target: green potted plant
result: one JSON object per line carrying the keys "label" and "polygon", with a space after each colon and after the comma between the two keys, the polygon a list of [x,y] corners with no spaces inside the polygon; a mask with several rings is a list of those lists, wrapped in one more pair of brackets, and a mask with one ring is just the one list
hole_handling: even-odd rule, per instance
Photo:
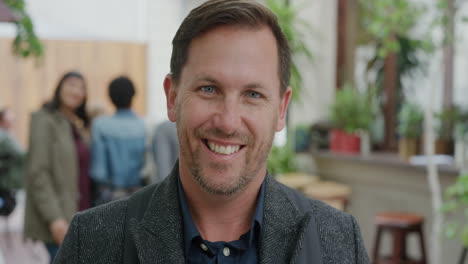
{"label": "green potted plant", "polygon": [[439,112],[435,114],[435,118],[438,120],[436,129],[437,133],[437,137],[435,145],[435,153],[440,154],[453,154],[454,134],[454,130],[456,122],[459,116],[459,109],[456,107],[445,107]]}
{"label": "green potted plant", "polygon": [[398,132],[400,137],[399,140],[399,153],[401,157],[407,160],[412,156],[417,154],[418,144],[418,139],[422,133],[423,129],[423,113],[419,106],[415,104],[411,103],[405,102],[402,106],[400,111],[398,115]]}
{"label": "green potted plant", "polygon": [[422,16],[426,13],[427,5],[419,1],[403,0],[395,0],[391,1],[385,0],[358,0],[359,11],[358,34],[358,45],[375,50],[367,62],[366,73],[367,82],[377,86],[377,95],[376,100],[384,113],[382,117],[384,122],[382,130],[384,134],[382,147],[393,150],[396,145],[395,135],[397,134],[397,116],[394,114],[399,112],[407,88],[403,80],[415,74],[420,74],[426,70],[425,58],[421,54],[431,52],[433,45],[429,34],[425,34],[420,30],[415,34],[414,28],[418,26]]}
{"label": "green potted plant", "polygon": [[358,132],[365,131],[369,131],[374,115],[371,93],[362,93],[353,88],[350,84],[345,84],[344,87],[337,91],[335,102],[331,106],[331,120],[335,129],[331,130],[330,145],[332,152],[347,153],[359,153],[360,151],[361,139]]}

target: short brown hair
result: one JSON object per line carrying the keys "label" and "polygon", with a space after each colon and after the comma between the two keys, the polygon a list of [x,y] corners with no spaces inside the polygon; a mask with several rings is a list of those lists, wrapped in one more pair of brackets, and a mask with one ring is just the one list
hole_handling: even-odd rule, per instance
{"label": "short brown hair", "polygon": [[290,75],[291,59],[289,46],[287,40],[278,23],[276,15],[264,6],[252,0],[209,0],[191,11],[189,15],[185,18],[178,30],[172,42],[173,46],[171,61],[171,69],[172,79],[177,83],[180,79],[182,69],[187,61],[189,46],[192,40],[199,35],[219,25],[236,25],[252,27],[256,28],[263,25],[269,26],[276,40],[278,49],[279,67],[278,71],[280,82],[280,95],[283,96],[289,84]]}

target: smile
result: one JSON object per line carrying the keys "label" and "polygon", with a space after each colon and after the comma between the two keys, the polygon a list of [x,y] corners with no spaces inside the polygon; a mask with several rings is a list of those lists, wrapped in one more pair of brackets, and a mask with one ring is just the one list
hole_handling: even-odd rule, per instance
{"label": "smile", "polygon": [[204,141],[207,147],[213,152],[218,154],[229,155],[233,154],[237,152],[242,148],[243,148],[243,145],[221,145],[212,141],[206,139]]}

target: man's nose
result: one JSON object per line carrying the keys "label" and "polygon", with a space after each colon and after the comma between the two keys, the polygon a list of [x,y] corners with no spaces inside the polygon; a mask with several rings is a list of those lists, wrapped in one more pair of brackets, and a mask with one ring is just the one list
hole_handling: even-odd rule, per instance
{"label": "man's nose", "polygon": [[235,132],[240,128],[242,120],[241,115],[240,106],[238,101],[232,98],[230,99],[226,99],[220,104],[219,109],[214,117],[214,125],[225,133],[227,134],[231,134]]}

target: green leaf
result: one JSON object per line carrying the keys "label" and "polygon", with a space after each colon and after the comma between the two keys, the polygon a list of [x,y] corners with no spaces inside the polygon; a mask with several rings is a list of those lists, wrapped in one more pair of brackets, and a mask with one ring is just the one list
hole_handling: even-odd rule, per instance
{"label": "green leaf", "polygon": [[17,33],[12,45],[12,49],[14,54],[20,57],[26,58],[32,55],[38,59],[42,56],[43,52],[43,48],[41,43],[34,32],[34,29],[32,21],[28,14],[26,13],[24,0],[4,0],[4,1],[8,7],[15,11],[15,15],[20,18],[16,23]]}

